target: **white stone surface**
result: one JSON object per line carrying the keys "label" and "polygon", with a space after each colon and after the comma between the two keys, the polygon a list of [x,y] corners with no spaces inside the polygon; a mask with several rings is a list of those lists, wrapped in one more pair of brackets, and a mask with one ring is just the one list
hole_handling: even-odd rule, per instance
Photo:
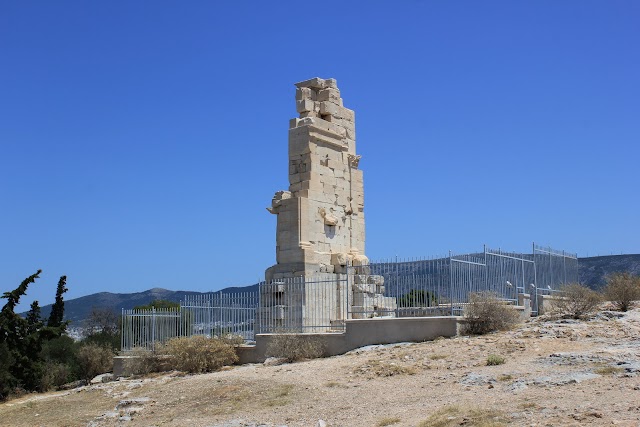
{"label": "white stone surface", "polygon": [[[369,308],[388,308],[395,305],[389,299],[382,296],[383,282],[381,276],[369,276],[368,259],[365,255],[365,227],[363,174],[359,168],[360,156],[356,154],[355,112],[345,107],[335,80],[314,78],[296,84],[296,109],[300,116],[289,121],[288,166],[289,188],[275,193],[268,211],[277,216],[276,241],[276,264],[265,271],[266,280],[289,278],[303,275],[307,277],[322,274],[336,275],[349,272],[348,266],[354,266],[354,271],[364,276],[357,281],[357,289],[341,290],[349,293],[349,301],[357,294],[357,306]],[[320,304],[312,315],[316,316],[327,307]]]}

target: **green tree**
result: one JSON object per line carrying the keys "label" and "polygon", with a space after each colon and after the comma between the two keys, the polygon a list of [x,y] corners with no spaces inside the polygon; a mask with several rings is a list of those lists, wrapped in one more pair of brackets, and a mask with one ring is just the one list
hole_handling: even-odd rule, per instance
{"label": "green tree", "polygon": [[42,344],[63,334],[66,324],[61,322],[57,326],[54,321],[64,315],[64,308],[61,294],[65,292],[66,275],[62,277],[59,286],[59,296],[56,300],[57,313],[51,325],[43,326],[40,316],[40,308],[37,302],[33,303],[26,318],[22,318],[14,311],[20,299],[26,292],[29,285],[39,278],[41,270],[28,277],[13,291],[4,293],[2,297],[8,300],[0,312],[0,400],[4,400],[10,393],[19,388],[31,391],[38,391],[43,390],[43,379],[45,371],[42,355]]}
{"label": "green tree", "polygon": [[61,276],[58,283],[57,288],[55,302],[52,307],[50,315],[46,326],[53,327],[62,327],[66,329],[66,324],[63,323],[64,313],[64,305],[63,294],[68,290],[66,287],[66,276]]}
{"label": "green tree", "polygon": [[32,302],[29,312],[27,314],[26,319],[27,323],[28,333],[32,334],[38,331],[42,328],[43,324],[41,317],[41,310],[37,300]]}
{"label": "green tree", "polygon": [[38,269],[36,273],[24,279],[18,287],[10,292],[5,292],[1,298],[8,299],[0,312],[0,400],[4,400],[16,387],[23,387],[27,389],[34,389],[38,386],[35,379],[38,375],[37,357],[32,352],[37,345],[34,334],[29,334],[28,322],[17,314],[14,311],[21,297],[25,294],[29,284],[34,283],[42,271]]}

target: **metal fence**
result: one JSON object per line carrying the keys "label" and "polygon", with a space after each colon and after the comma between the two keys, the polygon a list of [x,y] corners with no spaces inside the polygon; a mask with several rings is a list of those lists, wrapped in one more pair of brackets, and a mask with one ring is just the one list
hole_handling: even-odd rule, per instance
{"label": "metal fence", "polygon": [[549,247],[544,247],[533,244],[533,258],[536,268],[536,276],[532,286],[535,290],[532,294],[532,313],[537,315],[542,295],[552,295],[560,291],[559,284],[578,283],[578,254],[555,250]]}
{"label": "metal fence", "polygon": [[163,309],[153,309],[142,309],[122,310],[121,341],[121,349],[124,351],[129,351],[135,348],[141,348],[146,350],[155,351],[157,347],[158,343],[162,343],[171,338],[185,335],[188,327],[188,319],[183,316],[183,314],[179,308]]}
{"label": "metal fence", "polygon": [[275,280],[271,282],[263,282],[259,284],[259,295],[260,299],[258,311],[259,333],[270,333],[285,332],[289,333],[316,332],[336,332],[344,330],[344,321],[347,317],[347,306],[349,290],[349,283],[347,274],[320,274],[310,277],[299,277]]}
{"label": "metal fence", "polygon": [[241,337],[247,341],[254,339],[256,311],[258,304],[258,292],[244,292],[242,293],[214,293],[198,295],[187,295],[180,305],[183,316],[189,320],[186,330],[187,335],[203,335],[209,337],[216,337],[230,334]]}
{"label": "metal fence", "polygon": [[[371,277],[364,279],[356,273],[364,267],[354,267],[349,277],[361,282],[379,282],[378,295],[371,289],[359,289],[357,282],[353,286],[353,303],[348,304],[348,318],[377,317],[383,316],[404,317],[443,315],[462,315],[470,293],[485,291],[493,292],[500,298],[514,304],[518,302],[518,294],[531,294],[532,313],[536,314],[541,296],[559,292],[562,285],[578,281],[578,262],[576,254],[541,247],[534,244],[532,254],[513,253],[485,247],[482,252],[459,255],[450,254],[445,257],[419,260],[372,262],[364,270]],[[357,304],[358,292],[366,292],[371,303],[362,308]],[[377,303],[387,297],[395,298],[396,305]]]}
{"label": "metal fence", "polygon": [[[369,276],[364,278],[362,273],[356,276],[359,282],[370,284],[375,283],[378,287],[368,286],[362,286],[358,283],[354,283],[353,303],[358,299],[369,300],[366,305],[350,304],[350,317],[357,318],[380,317],[414,317],[449,314],[448,304],[451,300],[452,291],[450,277],[451,271],[449,258],[440,257],[431,259],[398,261],[398,260],[371,263],[366,268],[354,267]],[[383,298],[393,298],[396,304],[390,304]]]}
{"label": "metal fence", "polygon": [[176,310],[123,310],[122,329],[122,349],[126,351],[138,347],[155,350],[157,343],[178,336],[204,335],[210,337],[232,334],[242,336],[246,341],[254,340],[254,333],[323,333],[344,331],[345,320],[379,317],[416,317],[446,315],[462,315],[470,293],[482,291],[494,292],[498,297],[511,303],[517,303],[520,294],[530,294],[532,313],[536,315],[542,296],[559,292],[562,285],[578,281],[578,255],[535,245],[531,254],[514,253],[485,247],[482,252],[423,259],[400,261],[373,262],[367,265],[347,266],[346,274],[320,274],[309,277],[298,277],[259,283],[257,292],[195,295],[187,295]]}
{"label": "metal fence", "polygon": [[258,291],[238,293],[216,293],[196,295],[186,295],[179,307],[171,309],[142,309],[122,310],[121,351],[129,351],[138,348],[154,351],[161,344],[172,338],[196,335],[203,335],[210,338],[229,334],[242,337],[248,342],[254,339],[256,312],[258,304]]}

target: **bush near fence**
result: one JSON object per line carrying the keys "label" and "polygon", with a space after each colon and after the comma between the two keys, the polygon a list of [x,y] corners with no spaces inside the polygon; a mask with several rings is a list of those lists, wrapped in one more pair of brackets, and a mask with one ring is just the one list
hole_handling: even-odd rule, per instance
{"label": "bush near fence", "polygon": [[463,326],[461,332],[465,334],[479,335],[500,330],[505,330],[510,328],[518,322],[519,316],[514,306],[507,303],[498,298],[497,294],[490,292],[480,292],[469,295],[469,304],[465,308]]}
{"label": "bush near fence", "polygon": [[293,362],[302,360],[319,358],[323,356],[326,348],[326,344],[323,337],[316,335],[294,334],[281,333],[272,335],[266,350],[266,356],[285,359],[289,362]]}
{"label": "bush near fence", "polygon": [[640,276],[634,276],[627,272],[622,273],[615,273],[607,277],[607,283],[604,289],[604,293],[608,300],[613,303],[617,310],[625,312],[632,308],[635,301],[640,300]]}

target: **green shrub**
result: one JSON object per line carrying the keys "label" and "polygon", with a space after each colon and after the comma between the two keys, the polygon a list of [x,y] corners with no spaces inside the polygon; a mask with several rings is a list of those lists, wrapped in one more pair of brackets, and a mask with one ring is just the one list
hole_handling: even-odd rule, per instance
{"label": "green shrub", "polygon": [[461,332],[464,334],[480,335],[499,330],[507,330],[519,321],[519,314],[513,306],[499,299],[495,293],[489,292],[470,293],[469,302],[464,311],[464,321]]}
{"label": "green shrub", "polygon": [[109,372],[111,372],[113,368],[113,362],[114,352],[109,348],[105,346],[101,346],[94,343],[89,343],[81,346],[76,354],[79,372],[79,376],[83,379],[89,380],[97,375]]}
{"label": "green shrub", "polygon": [[51,362],[46,364],[45,364],[41,380],[41,391],[46,391],[57,388],[69,382],[72,377],[72,373],[69,365],[62,363]]}
{"label": "green shrub", "polygon": [[579,284],[575,283],[566,285],[561,288],[561,296],[553,303],[553,311],[563,316],[567,316],[576,319],[582,318],[594,312],[602,301],[602,297],[599,293]]}
{"label": "green shrub", "polygon": [[490,354],[487,358],[486,365],[489,366],[494,366],[501,365],[505,363],[505,358],[501,356],[493,354]]}
{"label": "green shrub", "polygon": [[238,341],[230,338],[209,338],[199,335],[194,336],[173,338],[166,343],[161,352],[169,358],[168,362],[170,367],[177,370],[193,373],[199,373],[213,371],[225,366],[235,363],[238,359],[233,343]]}
{"label": "green shrub", "polygon": [[640,276],[634,276],[626,272],[624,273],[616,273],[607,277],[607,284],[604,289],[605,297],[615,305],[617,310],[625,312],[632,308],[634,301],[640,300]]}
{"label": "green shrub", "polygon": [[275,334],[271,336],[265,353],[269,357],[283,358],[290,362],[308,359],[320,358],[324,355],[326,344],[322,337],[315,335],[293,334]]}

